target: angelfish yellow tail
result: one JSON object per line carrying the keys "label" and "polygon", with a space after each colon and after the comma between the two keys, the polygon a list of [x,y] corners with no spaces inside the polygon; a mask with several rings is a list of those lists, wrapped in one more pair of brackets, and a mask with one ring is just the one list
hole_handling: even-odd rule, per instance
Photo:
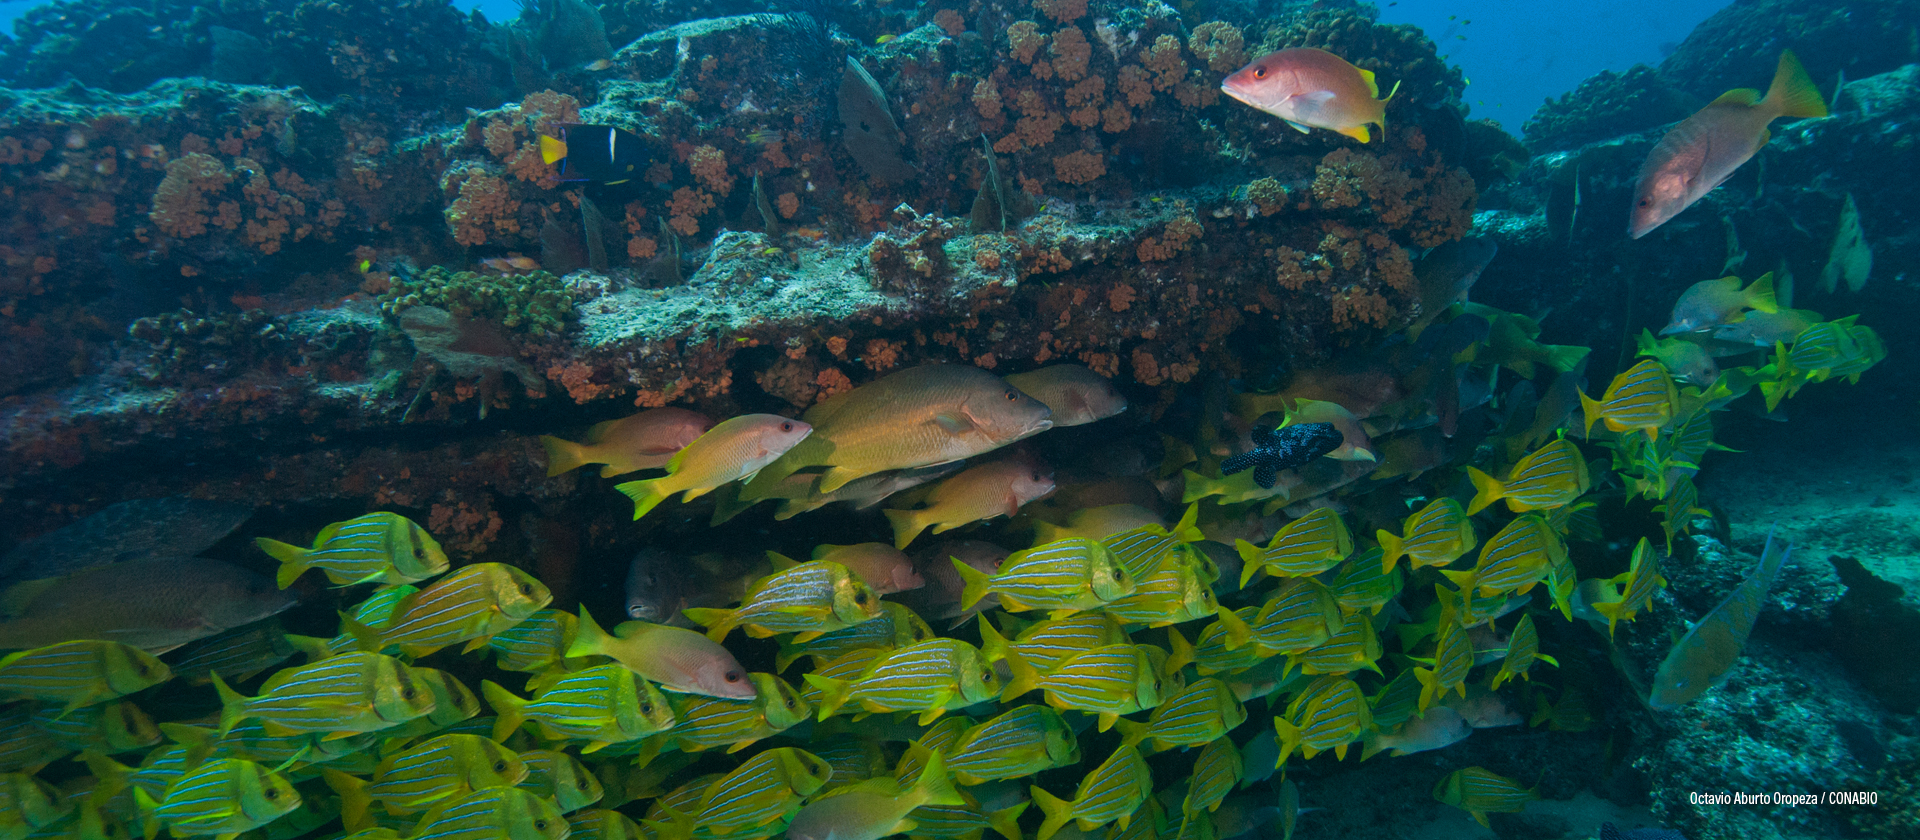
{"label": "angelfish yellow tail", "polygon": [[540,145],[542,158],[545,163],[552,164],[566,157],[568,153],[566,142],[559,139],[543,135],[540,139]]}

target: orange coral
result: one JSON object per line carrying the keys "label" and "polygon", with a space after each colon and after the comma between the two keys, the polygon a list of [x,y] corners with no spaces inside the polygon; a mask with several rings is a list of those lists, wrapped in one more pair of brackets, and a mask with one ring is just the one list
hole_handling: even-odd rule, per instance
{"label": "orange coral", "polygon": [[534,119],[533,131],[537,134],[556,134],[555,123],[577,123],[580,119],[580,106],[578,101],[570,95],[549,90],[529,94],[521,103],[520,110],[524,115]]}
{"label": "orange coral", "polygon": [[1050,51],[1054,57],[1051,63],[1054,71],[1062,81],[1074,81],[1085,75],[1091,56],[1091,46],[1080,29],[1070,26],[1057,32],[1053,36]]}
{"label": "orange coral", "polygon": [[1085,15],[1087,11],[1087,0],[1033,0],[1033,7],[1055,21],[1062,24],[1071,22]]}
{"label": "orange coral", "polygon": [[1150,103],[1153,98],[1152,74],[1141,66],[1129,65],[1121,68],[1118,74],[1117,84],[1118,90],[1126,97],[1126,104],[1130,107],[1141,107]]}
{"label": "orange coral", "polygon": [[791,219],[797,214],[800,208],[800,202],[794,192],[782,192],[775,200],[775,205],[782,218]]}
{"label": "orange coral", "polygon": [[972,102],[984,121],[997,122],[1004,119],[1003,106],[998,86],[990,77],[977,83],[972,92]]}
{"label": "orange coral", "polygon": [[1114,286],[1108,293],[1108,308],[1114,312],[1124,312],[1130,308],[1137,294],[1133,287],[1128,284],[1122,283]]}
{"label": "orange coral", "polygon": [[687,187],[681,187],[674,192],[669,204],[670,217],[668,225],[683,236],[692,236],[700,230],[697,218],[715,206],[714,198],[708,193],[697,191]]}
{"label": "orange coral", "polygon": [[882,339],[876,338],[867,342],[862,358],[863,363],[874,372],[884,372],[897,366],[899,362],[899,355],[904,346],[901,342],[892,342]]}
{"label": "orange coral", "polygon": [[1031,65],[1039,49],[1045,42],[1045,36],[1041,35],[1037,23],[1025,20],[1016,22],[1009,26],[1007,32],[1010,50],[1014,58],[1023,64]]}
{"label": "orange coral", "polygon": [[1189,215],[1183,215],[1170,220],[1166,225],[1160,237],[1146,237],[1137,245],[1137,255],[1141,261],[1162,261],[1170,259],[1176,254],[1185,249],[1191,241],[1200,237],[1205,232],[1197,220]]}
{"label": "orange coral", "polygon": [[575,362],[565,365],[552,365],[546,372],[547,378],[560,382],[566,389],[569,395],[580,405],[594,400],[611,390],[613,386],[593,381],[595,371],[591,365],[581,362]]}
{"label": "orange coral", "polygon": [[457,198],[449,205],[444,214],[457,242],[463,245],[472,246],[485,243],[490,233],[512,234],[520,231],[518,216],[520,202],[512,198],[503,180],[476,167],[450,176],[459,179]]}
{"label": "orange coral", "polygon": [[1186,76],[1188,68],[1182,57],[1182,50],[1178,39],[1171,34],[1161,34],[1144,53],[1142,62],[1154,75],[1153,88],[1158,91],[1166,91]]}
{"label": "orange coral", "polygon": [[827,367],[822,369],[815,375],[813,383],[821,388],[816,395],[816,400],[823,400],[852,389],[851,379],[843,372],[836,368]]}
{"label": "orange coral", "polygon": [[232,181],[232,174],[217,159],[196,151],[168,163],[165,176],[154,193],[149,217],[163,234],[179,238],[196,236],[205,232],[208,221],[207,193],[222,190]]}
{"label": "orange coral", "polygon": [[1240,30],[1228,23],[1216,21],[1199,24],[1193,29],[1188,42],[1190,51],[1208,62],[1209,69],[1222,73],[1236,70],[1247,63],[1243,37]]}
{"label": "orange coral", "polygon": [[627,249],[630,258],[637,260],[645,260],[653,258],[657,252],[657,244],[655,240],[649,237],[636,236],[629,239]]}
{"label": "orange coral", "polygon": [[735,180],[728,172],[727,157],[723,151],[711,145],[702,145],[693,150],[689,158],[689,166],[696,178],[713,191],[723,196],[729,194]]}
{"label": "orange coral", "polygon": [[932,18],[933,22],[940,27],[951,37],[958,37],[966,31],[966,23],[960,14],[952,9],[941,9]]}
{"label": "orange coral", "polygon": [[1334,209],[1357,207],[1364,201],[1377,219],[1390,228],[1407,230],[1416,245],[1430,247],[1461,237],[1471,228],[1473,210],[1477,196],[1472,178],[1462,169],[1446,167],[1440,160],[1417,170],[1409,170],[1399,154],[1377,155],[1343,147],[1321,158],[1310,190],[1323,208]]}
{"label": "orange coral", "polygon": [[1053,161],[1057,178],[1063,182],[1080,185],[1092,182],[1106,173],[1103,156],[1097,153],[1083,150],[1056,157]]}

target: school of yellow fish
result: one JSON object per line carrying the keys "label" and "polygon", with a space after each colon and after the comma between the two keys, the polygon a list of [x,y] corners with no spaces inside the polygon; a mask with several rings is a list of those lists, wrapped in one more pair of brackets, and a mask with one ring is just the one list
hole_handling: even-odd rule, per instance
{"label": "school of yellow fish", "polygon": [[[1664,338],[1749,364],[1719,367],[1708,381],[1678,382],[1674,346],[1648,340],[1648,356],[1591,396],[1578,388],[1585,352],[1536,344],[1532,319],[1466,303],[1427,329],[1449,370],[1507,368],[1574,381],[1509,416],[1490,458],[1468,466],[1423,461],[1403,444],[1447,420],[1336,397],[1331,375],[1302,374],[1288,395],[1247,395],[1190,441],[1170,441],[1164,475],[1185,477],[1186,515],[1174,523],[1084,508],[997,563],[914,568],[898,550],[921,536],[1016,514],[1054,489],[1051,475],[1015,451],[953,467],[1055,427],[1097,422],[1127,408],[1107,381],[1071,364],[1006,378],[958,364],[904,369],[818,404],[796,419],[757,413],[713,423],[689,411],[600,425],[585,445],[548,439],[554,472],[602,462],[608,477],[648,467],[665,473],[619,484],[640,518],[667,501],[718,493],[717,520],[774,499],[783,518],[832,503],[889,504],[894,542],[822,547],[805,562],[780,556],[732,602],[683,610],[703,631],[637,620],[606,627],[584,609],[558,610],[540,580],[505,563],[452,564],[432,535],[402,516],[379,512],[326,526],[307,547],[260,539],[286,586],[313,569],[352,596],[332,639],[285,635],[271,617],[158,657],[137,645],[83,638],[22,650],[0,661],[0,840],[190,836],[284,840],[309,833],[367,840],[702,840],[936,838],[1171,840],[1235,837],[1269,822],[1290,837],[1300,795],[1283,771],[1289,763],[1444,748],[1489,725],[1586,726],[1583,697],[1540,679],[1540,622],[1586,619],[1607,635],[1653,608],[1663,553],[1642,539],[1624,575],[1579,580],[1566,544],[1599,539],[1596,507],[1636,495],[1658,503],[1669,545],[1699,511],[1692,477],[1713,442],[1712,412],[1758,388],[1769,410],[1809,383],[1857,376],[1885,355],[1877,336],[1851,319],[1750,323],[1782,311],[1770,292],[1729,278],[1688,292]],[[1759,570],[1673,649],[1649,692],[1656,709],[1684,704],[1725,676],[1786,553],[1770,545]],[[1332,422],[1345,440],[1330,456],[1284,472],[1272,489],[1217,475],[1237,411],[1254,419],[1276,405],[1290,422]],[[1520,811],[1535,793],[1507,776],[1470,766],[1441,778],[1432,796],[1474,814]],[[1366,534],[1348,503],[1387,483],[1373,474],[1394,476],[1397,527]],[[1207,540],[1254,510],[1291,517],[1265,539]],[[734,632],[779,642],[780,655],[753,672],[725,644]],[[953,589],[949,612],[924,617],[892,595],[937,586]],[[157,724],[144,706],[169,681],[213,686],[166,695],[176,719]],[[927,618],[959,620],[943,636]]]}

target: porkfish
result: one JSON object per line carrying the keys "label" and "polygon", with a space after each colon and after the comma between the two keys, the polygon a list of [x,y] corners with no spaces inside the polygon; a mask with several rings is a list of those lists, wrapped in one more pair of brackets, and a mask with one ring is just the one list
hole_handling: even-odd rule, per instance
{"label": "porkfish", "polygon": [[1643,163],[1638,177],[1628,233],[1636,240],[1686,209],[1724,181],[1771,139],[1767,125],[1780,117],[1819,118],[1829,114],[1823,98],[1791,50],[1782,52],[1774,79],[1764,97],[1757,90],[1742,88],[1728,91],[1664,135]]}
{"label": "porkfish", "polygon": [[1380,99],[1374,74],[1324,50],[1308,47],[1282,49],[1252,62],[1222,81],[1222,90],[1231,97],[1264,112],[1279,116],[1302,134],[1314,127],[1329,129],[1367,144],[1371,138],[1367,125],[1378,125],[1383,132],[1387,99]]}
{"label": "porkfish", "polygon": [[813,427],[813,434],[760,471],[741,492],[743,502],[771,497],[782,481],[802,469],[825,468],[812,492],[827,495],[859,478],[890,470],[911,469],[948,463],[988,452],[1050,428],[1053,423],[1049,407],[990,373],[970,366],[935,364],[901,370],[812,406],[801,418]]}

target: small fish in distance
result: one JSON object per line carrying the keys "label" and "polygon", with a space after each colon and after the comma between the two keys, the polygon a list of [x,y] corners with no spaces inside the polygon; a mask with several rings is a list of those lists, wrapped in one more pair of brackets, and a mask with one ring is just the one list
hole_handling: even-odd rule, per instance
{"label": "small fish in distance", "polygon": [[1223,477],[1253,468],[1255,483],[1266,490],[1273,487],[1281,470],[1301,466],[1332,451],[1342,444],[1343,436],[1332,423],[1310,423],[1269,430],[1254,430],[1252,436],[1255,449],[1227,458],[1220,464]]}
{"label": "small fish in distance", "polygon": [[558,164],[558,181],[596,181],[609,184],[620,184],[632,179],[649,161],[644,139],[630,132],[610,125],[558,124],[559,137],[541,136],[540,141],[542,160],[548,164]]}

